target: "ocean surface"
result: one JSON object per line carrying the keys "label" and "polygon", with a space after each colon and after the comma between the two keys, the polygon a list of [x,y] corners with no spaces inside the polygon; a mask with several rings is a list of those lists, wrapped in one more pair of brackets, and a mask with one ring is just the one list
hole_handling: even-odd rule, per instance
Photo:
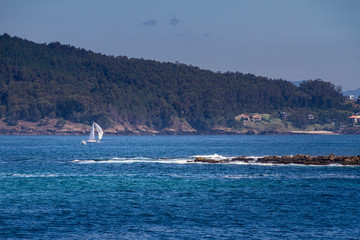
{"label": "ocean surface", "polygon": [[232,163],[220,164],[188,163],[197,156],[211,156],[218,159],[239,156],[259,157],[269,155],[294,155],[298,154],[321,155],[360,155],[360,136],[105,136],[101,144],[79,144],[87,136],[0,136],[0,239],[360,239],[360,167],[340,166],[315,166]]}

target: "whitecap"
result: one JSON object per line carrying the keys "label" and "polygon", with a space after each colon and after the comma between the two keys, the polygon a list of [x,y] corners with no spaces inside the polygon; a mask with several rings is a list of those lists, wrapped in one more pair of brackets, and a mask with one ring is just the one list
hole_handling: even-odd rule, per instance
{"label": "whitecap", "polygon": [[214,154],[210,155],[195,155],[191,157],[196,158],[201,157],[210,159],[219,160],[229,159],[229,157],[227,157],[217,154]]}
{"label": "whitecap", "polygon": [[71,162],[81,164],[104,164],[115,163],[122,164],[141,163],[157,163],[178,164],[184,164],[188,163],[192,159],[188,158],[157,158],[137,157],[132,157],[128,158],[122,157],[111,157],[113,158],[105,159],[88,159],[82,160],[76,159],[71,161]]}
{"label": "whitecap", "polygon": [[192,159],[186,158],[175,158],[173,159],[158,159],[153,162],[161,163],[176,164],[188,164],[193,162],[188,162]]}
{"label": "whitecap", "polygon": [[8,175],[12,177],[27,178],[47,178],[58,177],[61,175],[55,174],[10,174]]}
{"label": "whitecap", "polygon": [[268,178],[279,177],[276,175],[264,174],[250,175],[240,174],[238,175],[224,175],[223,178],[232,179],[255,179],[264,178]]}

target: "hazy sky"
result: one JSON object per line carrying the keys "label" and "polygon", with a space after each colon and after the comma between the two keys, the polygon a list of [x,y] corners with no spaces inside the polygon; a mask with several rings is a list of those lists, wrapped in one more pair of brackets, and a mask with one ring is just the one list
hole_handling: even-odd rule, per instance
{"label": "hazy sky", "polygon": [[341,86],[345,89],[352,89],[360,87],[360,1],[356,0],[180,0],[103,0],[96,1],[83,0],[0,0],[0,34],[7,33],[39,43],[58,41],[64,44],[68,44],[109,55],[133,57],[173,62],[177,61],[215,71],[235,71],[295,81],[320,78]]}

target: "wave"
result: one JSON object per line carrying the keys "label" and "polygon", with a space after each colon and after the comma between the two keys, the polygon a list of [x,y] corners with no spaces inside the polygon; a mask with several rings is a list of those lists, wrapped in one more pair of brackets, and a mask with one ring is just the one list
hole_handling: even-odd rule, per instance
{"label": "wave", "polygon": [[9,173],[10,174],[6,174],[6,176],[22,178],[49,178],[60,177],[60,175],[56,174],[42,174],[44,173],[40,174],[16,174],[18,173],[13,174]]}
{"label": "wave", "polygon": [[71,162],[81,164],[105,164],[116,163],[121,164],[142,163],[154,163],[175,164],[200,164],[192,161],[197,157],[202,157],[222,160],[223,159],[228,159],[229,157],[222,156],[217,154],[212,154],[214,155],[199,155],[187,157],[173,158],[164,157],[160,158],[138,157],[117,157],[105,158],[83,159],[76,159],[71,161]]}
{"label": "wave", "polygon": [[119,177],[117,176],[126,177],[131,177],[137,175],[128,173],[124,174],[114,174],[104,173],[106,174],[92,173],[85,174],[79,173],[31,173],[25,174],[21,173],[0,173],[0,178],[54,178],[75,177]]}
{"label": "wave", "polygon": [[[76,159],[69,162],[80,164],[121,164],[144,163],[152,163],[175,164],[207,164],[209,163],[195,162],[193,160],[198,157],[201,157],[218,160],[222,160],[234,158],[235,157],[227,157],[216,154],[211,155],[196,155],[188,157],[178,158],[157,158],[135,157],[126,158],[116,157],[109,158],[87,159],[82,159],[84,160]],[[237,165],[248,165],[271,166],[283,166],[283,164],[263,163],[255,162],[259,157],[250,156],[249,159],[255,159],[250,161],[237,161],[222,163],[218,164]]]}
{"label": "wave", "polygon": [[[211,159],[220,160],[231,159],[236,157],[234,156],[225,156],[217,154],[213,154],[209,155],[195,155],[186,157],[170,158],[163,157],[163,158],[136,157],[117,157],[105,158],[83,159],[76,159],[69,162],[80,164],[122,164],[143,163],[152,163],[175,164],[208,164],[206,163],[196,162],[192,161],[196,158],[201,157]],[[237,161],[222,163],[221,164],[247,165],[262,165],[267,166],[271,165],[275,165],[277,164],[265,163],[259,163],[255,161],[262,156],[250,156],[246,158],[252,159],[254,160],[244,161]]]}
{"label": "wave", "polygon": [[[162,158],[138,157],[115,157],[105,158],[83,159],[76,159],[69,162],[80,164],[122,164],[145,163],[151,163],[174,164],[214,164],[214,163],[195,162],[194,159],[202,157],[202,158],[218,160],[220,161],[223,160],[236,158],[236,156],[225,156],[217,154],[213,154],[209,155],[194,155],[186,157],[170,158]],[[311,167],[357,167],[355,166],[348,166],[339,164],[321,165],[309,165],[290,163],[292,164],[270,163],[265,163],[257,162],[258,159],[265,156],[248,156],[243,158],[247,159],[245,160],[227,161],[220,163],[215,164],[235,165],[243,165],[266,166],[280,166],[284,167],[288,166]]]}
{"label": "wave", "polygon": [[210,159],[219,160],[229,159],[231,157],[226,157],[221,155],[215,154],[211,154],[213,155],[195,155],[190,157],[196,158],[201,157]]}
{"label": "wave", "polygon": [[[277,179],[281,180],[288,179],[347,179],[357,180],[360,179],[360,175],[354,175],[346,173],[329,173],[302,175],[304,174],[295,174],[281,173],[267,174],[263,173],[259,174],[258,173],[252,174],[247,173],[239,174],[215,174],[200,173],[191,175],[179,173],[171,173],[167,174],[161,174],[161,177],[165,177],[187,179],[197,179],[201,178],[202,179],[206,178],[211,179],[227,179],[231,180],[252,179]],[[93,173],[84,174],[74,173],[69,174],[65,173],[53,173],[49,174],[41,173],[31,173],[27,174],[11,173],[4,174],[0,174],[0,179],[7,178],[56,178],[79,177],[130,177],[130,178],[138,176],[137,174],[129,173],[119,173],[121,174],[107,173],[103,174]]]}
{"label": "wave", "polygon": [[142,163],[157,163],[178,164],[186,164],[190,163],[191,158],[154,158],[138,157],[122,158],[116,157],[112,157],[114,158],[102,159],[88,159],[82,160],[76,159],[70,162],[82,164],[109,164],[114,163],[121,164]]}
{"label": "wave", "polygon": [[236,175],[226,175],[222,176],[222,178],[229,179],[360,179],[360,176],[347,174],[318,174],[304,175],[300,175],[294,174],[296,175],[270,174],[240,174]]}

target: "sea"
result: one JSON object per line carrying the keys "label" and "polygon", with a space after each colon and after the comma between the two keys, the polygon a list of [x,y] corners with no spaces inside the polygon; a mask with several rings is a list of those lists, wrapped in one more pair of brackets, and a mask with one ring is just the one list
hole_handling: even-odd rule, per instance
{"label": "sea", "polygon": [[190,161],[199,156],[220,159],[241,156],[254,157],[304,154],[313,155],[360,155],[360,136],[335,135],[331,136],[259,136],[105,136],[100,143],[80,144],[88,136],[0,136],[0,239],[360,239],[360,167],[332,165],[328,166],[281,165],[238,162],[221,164],[195,163]]}

